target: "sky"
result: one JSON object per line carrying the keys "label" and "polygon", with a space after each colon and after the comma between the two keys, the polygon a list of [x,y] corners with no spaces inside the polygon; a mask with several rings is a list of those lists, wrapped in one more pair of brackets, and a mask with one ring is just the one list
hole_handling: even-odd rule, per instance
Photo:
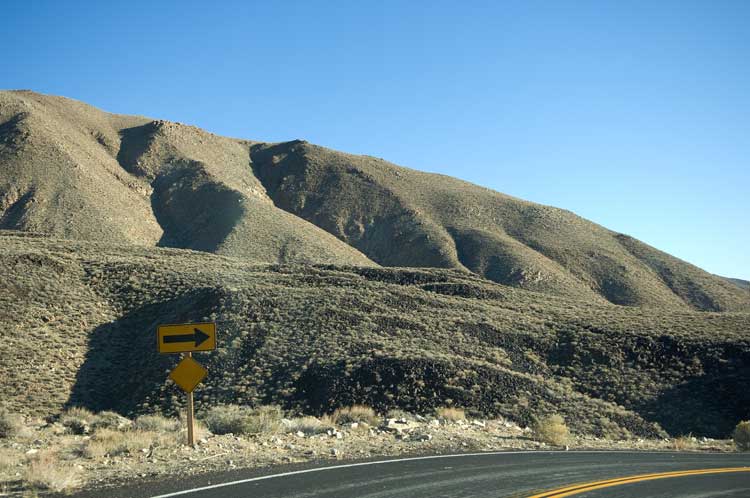
{"label": "sky", "polygon": [[520,198],[564,208],[618,232],[625,233],[718,275],[750,279],[750,2],[742,0],[577,0],[461,2],[382,1],[104,2],[26,0],[2,4],[0,89],[27,89],[79,99],[111,112],[142,115],[192,124],[219,134],[264,141],[284,141],[298,138],[343,151],[380,157],[404,166],[458,177]]}

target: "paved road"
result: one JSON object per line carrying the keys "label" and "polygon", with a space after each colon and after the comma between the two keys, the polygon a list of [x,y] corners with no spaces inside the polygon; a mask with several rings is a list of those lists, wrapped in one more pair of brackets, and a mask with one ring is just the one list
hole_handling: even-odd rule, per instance
{"label": "paved road", "polygon": [[237,472],[207,476],[178,481],[148,484],[127,488],[77,495],[83,497],[104,496],[115,498],[127,497],[242,498],[438,498],[442,497],[461,498],[517,497],[560,498],[567,496],[579,496],[587,498],[644,497],[661,498],[750,497],[750,454],[587,452],[507,452],[418,458],[317,467],[287,468],[279,473]]}

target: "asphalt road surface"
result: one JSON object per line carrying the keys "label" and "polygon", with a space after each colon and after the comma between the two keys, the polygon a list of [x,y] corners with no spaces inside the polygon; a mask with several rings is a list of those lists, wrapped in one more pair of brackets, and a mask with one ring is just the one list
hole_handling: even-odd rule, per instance
{"label": "asphalt road surface", "polygon": [[166,482],[145,483],[128,488],[100,490],[76,495],[82,498],[101,496],[116,498],[132,497],[167,498],[171,497],[202,498],[436,498],[444,497],[467,498],[511,497],[560,498],[571,496],[591,498],[628,498],[641,497],[664,498],[750,497],[750,454],[610,452],[509,452],[438,456],[301,467],[291,467],[264,474],[258,471],[237,471]]}

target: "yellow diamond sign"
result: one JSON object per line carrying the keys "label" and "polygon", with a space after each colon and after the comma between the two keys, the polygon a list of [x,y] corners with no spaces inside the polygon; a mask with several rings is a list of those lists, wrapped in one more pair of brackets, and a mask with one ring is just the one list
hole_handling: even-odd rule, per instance
{"label": "yellow diamond sign", "polygon": [[172,371],[169,376],[172,380],[186,392],[191,393],[199,383],[205,378],[208,373],[207,369],[206,369],[191,357],[184,357]]}

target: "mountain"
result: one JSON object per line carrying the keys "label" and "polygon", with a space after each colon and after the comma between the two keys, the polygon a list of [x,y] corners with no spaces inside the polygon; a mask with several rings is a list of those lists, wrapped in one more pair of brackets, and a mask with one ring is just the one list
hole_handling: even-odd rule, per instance
{"label": "mountain", "polygon": [[595,302],[688,310],[733,311],[750,309],[750,296],[733,284],[627,236],[609,230],[567,211],[524,201],[450,177],[410,170],[373,157],[344,154],[298,140],[273,144],[221,137],[184,124],[140,117],[109,114],[74,100],[22,91],[0,91],[0,228],[40,233],[70,239],[191,249],[244,258],[260,263],[314,263],[364,266],[433,267],[469,271],[498,283],[529,290]]}
{"label": "mountain", "polygon": [[365,403],[382,412],[395,407],[429,414],[436,406],[455,405],[486,416],[500,415],[527,426],[536,416],[559,412],[575,431],[613,438],[688,434],[726,438],[738,420],[746,420],[750,403],[750,338],[747,333],[750,314],[627,307],[544,294],[497,284],[462,270],[326,265],[260,265],[238,258],[187,250],[59,239],[19,232],[0,230],[0,323],[4,324],[0,335],[0,391],[5,405],[17,412],[46,416],[73,404],[134,415],[156,411],[171,413],[183,407],[184,395],[166,376],[179,359],[176,355],[158,355],[154,339],[157,324],[190,321],[216,321],[219,349],[197,355],[210,373],[195,395],[198,412],[219,403],[278,404],[288,410],[318,414],[355,403]]}

